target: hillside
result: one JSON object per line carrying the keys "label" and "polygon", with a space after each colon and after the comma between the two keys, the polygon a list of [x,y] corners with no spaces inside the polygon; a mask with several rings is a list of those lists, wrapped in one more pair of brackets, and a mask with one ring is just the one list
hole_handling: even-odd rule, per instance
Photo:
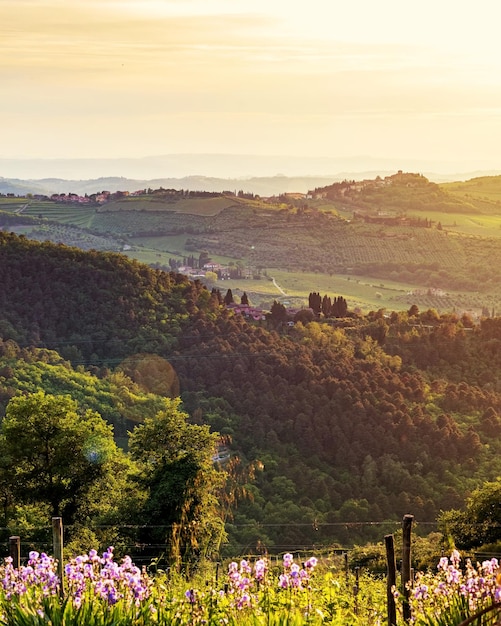
{"label": "hillside", "polygon": [[189,281],[185,275],[157,271],[113,253],[100,254],[95,251],[86,253],[78,249],[46,243],[40,243],[10,234],[0,233],[0,305],[2,312],[0,332],[3,336],[23,343],[58,348],[63,355],[74,360],[107,358],[118,359],[138,351],[147,350],[150,342],[157,348],[168,345],[174,341],[186,320],[187,312],[194,313],[200,309],[210,309],[211,301],[209,295],[200,284]]}
{"label": "hillside", "polygon": [[[479,314],[486,307],[490,310],[501,310],[501,279],[488,268],[501,262],[501,217],[496,194],[501,195],[501,176],[462,183],[436,185],[420,174],[398,173],[388,177],[336,183],[311,190],[309,194],[283,194],[266,200],[240,190],[236,193],[198,192],[163,188],[146,190],[136,195],[119,192],[78,198],[67,194],[51,200],[40,198],[0,198],[0,226],[40,241],[49,240],[88,249],[118,251],[158,268],[171,269],[187,265],[188,257],[208,257],[221,265],[238,264],[243,274],[257,278],[252,286],[232,285],[253,292],[255,304],[270,302],[263,279],[278,271],[286,272],[282,289],[304,303],[309,289],[321,289],[320,284],[330,276],[369,284],[365,299],[356,304],[365,310],[375,305],[375,285],[382,308],[405,309],[415,302],[422,306],[432,306],[440,311],[465,310]],[[317,285],[308,284],[302,293],[294,287],[309,273],[323,278]],[[218,279],[217,286],[224,290],[225,283]]]}
{"label": "hillside", "polygon": [[[469,490],[500,473],[501,391],[498,383],[501,373],[498,345],[501,338],[499,319],[488,319],[476,328],[469,318],[416,310],[384,317],[381,312],[283,329],[273,318],[260,324],[250,324],[229,312],[201,286],[175,274],[156,271],[118,255],[83,251],[1,234],[0,255],[3,352],[0,363],[0,392],[4,401],[28,386],[20,384],[20,363],[27,353],[9,347],[8,338],[27,346],[51,346],[73,362],[107,378],[117,364],[134,355],[147,364],[155,353],[170,363],[179,379],[181,397],[195,424],[205,424],[225,436],[245,466],[258,460],[262,469],[248,486],[254,495],[253,501],[242,501],[228,526],[232,554],[259,541],[278,550],[300,545],[346,543],[381,537],[381,525],[411,511],[419,521],[433,523],[438,510],[460,506]],[[71,389],[54,380],[62,374],[27,374],[39,388]],[[110,414],[114,420],[129,419],[133,408],[127,413],[119,403]],[[31,361],[42,357],[32,351]]]}
{"label": "hillside", "polygon": [[468,198],[450,194],[447,185],[439,185],[429,181],[424,175],[400,172],[383,178],[379,176],[372,180],[352,181],[347,180],[314,190],[314,195],[325,197],[331,201],[342,204],[345,209],[368,211],[372,213],[391,213],[396,212],[400,214],[410,211],[422,211],[460,213],[469,213],[478,211],[477,205]]}
{"label": "hillside", "polygon": [[482,177],[476,177],[466,181],[445,183],[441,185],[441,188],[453,196],[475,205],[484,213],[494,212],[498,214],[501,210],[501,176],[484,176]]}

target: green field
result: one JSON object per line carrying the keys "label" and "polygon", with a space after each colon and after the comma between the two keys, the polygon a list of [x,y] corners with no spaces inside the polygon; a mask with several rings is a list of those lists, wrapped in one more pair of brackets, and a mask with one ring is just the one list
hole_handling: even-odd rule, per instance
{"label": "green field", "polygon": [[99,209],[99,212],[128,211],[172,211],[196,215],[209,216],[217,215],[221,211],[235,204],[235,198],[229,197],[201,198],[171,198],[167,196],[144,195],[136,197],[127,197],[111,201]]}
{"label": "green field", "polygon": [[0,211],[16,213],[22,215],[36,218],[40,218],[67,224],[73,224],[82,228],[88,228],[96,211],[95,207],[60,204],[49,201],[37,200],[26,198],[0,198]]}
{"label": "green field", "polygon": [[2,197],[0,200],[0,211],[13,212],[19,211],[24,205],[28,202],[26,198]]}
{"label": "green field", "polygon": [[76,208],[69,206],[53,204],[45,206],[30,205],[22,214],[38,217],[52,221],[56,221],[65,224],[69,224],[77,226],[81,228],[90,228],[95,214],[95,208],[84,206]]}
{"label": "green field", "polygon": [[382,308],[401,309],[409,308],[408,304],[395,301],[395,295],[404,295],[409,291],[409,287],[388,282],[383,285],[376,284],[366,277],[329,276],[320,274],[270,270],[267,276],[263,276],[260,280],[242,279],[218,281],[217,286],[223,294],[231,287],[233,295],[240,296],[245,291],[254,305],[260,305],[271,302],[275,299],[281,302],[288,302],[293,306],[307,306],[309,292],[319,292],[323,295],[335,296],[342,295],[346,298],[351,309],[359,307],[363,309],[378,309]]}
{"label": "green field", "polygon": [[332,297],[341,295],[346,299],[351,310],[359,309],[363,312],[382,309],[391,310],[408,310],[412,304],[417,304],[422,309],[433,308],[439,310],[456,310],[460,312],[470,310],[474,313],[479,314],[484,303],[491,304],[491,301],[478,300],[472,299],[466,303],[464,294],[448,293],[442,296],[422,292],[414,286],[387,280],[379,283],[369,276],[332,276],[316,273],[291,272],[280,270],[270,270],[260,280],[242,279],[218,281],[216,285],[224,295],[230,287],[237,301],[245,291],[254,306],[269,307],[276,300],[294,307],[308,306],[308,297],[310,292],[315,292]]}
{"label": "green field", "polygon": [[[501,237],[501,206],[498,214],[480,214],[476,213],[472,214],[454,214],[443,212],[428,213],[426,217],[433,220],[435,226],[440,222],[443,230],[462,234],[486,237]],[[423,216],[423,214],[415,211],[408,211],[407,216]]]}
{"label": "green field", "polygon": [[165,267],[169,267],[169,259],[173,257],[173,255],[167,252],[162,252],[156,249],[136,245],[128,249],[124,249],[121,253],[132,259],[135,259],[142,263],[153,266],[158,265]]}
{"label": "green field", "polygon": [[388,281],[379,283],[368,277],[350,276],[330,276],[313,273],[292,273],[274,270],[273,275],[277,282],[288,295],[305,298],[307,303],[308,294],[313,291],[332,296],[344,295],[351,309],[358,307],[365,309],[368,307],[376,309],[385,308],[408,308],[405,303],[401,304],[395,301],[395,295],[405,296],[410,290],[410,286]]}
{"label": "green field", "polygon": [[457,197],[468,201],[478,203],[481,208],[495,210],[501,211],[501,178],[498,176],[486,176],[484,177],[479,177],[464,181],[445,183],[440,184],[440,187],[449,193]]}
{"label": "green field", "polygon": [[130,237],[130,241],[132,245],[157,250],[163,252],[168,252],[172,256],[187,254],[185,247],[187,235],[183,234],[183,235],[162,236],[154,237]]}

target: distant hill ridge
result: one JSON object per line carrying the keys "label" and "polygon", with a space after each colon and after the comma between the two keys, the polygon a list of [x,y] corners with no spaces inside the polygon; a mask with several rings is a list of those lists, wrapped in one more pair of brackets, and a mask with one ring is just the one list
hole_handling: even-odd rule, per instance
{"label": "distant hill ridge", "polygon": [[0,178],[0,193],[7,194],[24,195],[28,193],[47,195],[51,195],[55,193],[75,193],[80,195],[96,193],[105,190],[112,192],[121,191],[127,191],[131,192],[149,188],[168,188],[218,192],[242,190],[247,193],[252,193],[264,196],[276,195],[286,192],[306,192],[314,187],[327,185],[333,182],[334,177],[317,177],[313,176],[295,177],[278,176],[270,177],[257,177],[245,179],[217,178],[202,176],[187,176],[180,178],[133,179],[121,177],[107,177],[85,180],[71,180],[55,178],[50,178],[35,180],[28,180]]}
{"label": "distant hill ridge", "polygon": [[[97,193],[104,190],[112,192],[121,191],[135,191],[148,188],[169,188],[219,192],[240,190],[262,196],[270,196],[288,192],[306,193],[310,190],[327,186],[346,180],[354,180],[358,181],[385,177],[394,174],[396,170],[370,170],[357,172],[342,171],[332,175],[301,175],[287,176],[278,174],[274,176],[256,176],[231,178],[194,175],[179,177],[132,178],[121,176],[114,176],[84,179],[50,177],[37,179],[33,178],[16,178],[0,177],[0,194],[12,194],[22,196],[30,193],[34,194],[49,195],[56,193],[75,193],[81,195]],[[485,173],[476,172],[448,176],[430,173],[424,175],[430,180],[438,183],[464,181],[471,179],[478,180],[484,177],[498,179],[500,173],[492,172]]]}

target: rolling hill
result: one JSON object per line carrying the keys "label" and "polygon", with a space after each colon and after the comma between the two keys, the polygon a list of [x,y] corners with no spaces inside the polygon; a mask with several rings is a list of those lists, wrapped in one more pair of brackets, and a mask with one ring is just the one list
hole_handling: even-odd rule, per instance
{"label": "rolling hill", "polygon": [[[281,272],[282,289],[298,301],[305,301],[308,291],[316,290],[329,276],[341,290],[343,281],[354,281],[368,288],[356,305],[404,309],[414,302],[442,310],[467,310],[477,315],[484,309],[499,310],[501,306],[501,282],[489,268],[501,262],[499,239],[501,232],[501,177],[478,178],[462,183],[437,184],[418,174],[400,172],[383,178],[344,181],[310,189],[308,194],[283,193],[269,200],[242,192],[192,192],[168,188],[148,189],[139,195],[111,194],[107,202],[52,202],[42,198],[0,198],[0,226],[41,241],[50,240],[90,249],[121,251],[151,265],[166,269],[185,264],[187,257],[205,254],[220,264],[239,264],[247,269],[246,274],[261,279],[251,287],[236,283],[231,286],[253,292],[255,303],[269,302],[269,289],[259,288],[268,277]],[[318,285],[312,284],[312,274],[319,277]],[[227,286],[220,281],[216,284],[222,289]],[[280,298],[282,294],[277,288],[275,295]]]}
{"label": "rolling hill", "polygon": [[[242,501],[228,525],[233,555],[258,542],[277,551],[303,546],[343,544],[381,537],[383,525],[394,523],[410,511],[430,529],[439,510],[459,506],[473,487],[500,474],[501,410],[500,318],[488,318],[476,327],[468,317],[417,309],[386,315],[382,310],[363,316],[350,312],[346,319],[319,319],[307,325],[281,326],[275,318],[252,324],[220,305],[216,295],[182,275],[153,269],[117,254],[90,252],[2,233],[0,237],[0,266],[2,322],[0,328],[0,394],[2,403],[23,390],[19,382],[24,371],[24,388],[61,389],[86,397],[93,385],[105,405],[110,402],[108,393],[118,393],[122,403],[134,403],[123,380],[114,377],[114,388],[73,375],[57,355],[46,355],[40,348],[56,350],[83,374],[85,367],[106,381],[115,369],[131,356],[153,366],[152,355],[163,358],[175,369],[183,401],[195,424],[206,424],[222,435],[245,466],[259,460],[261,469],[247,486],[254,499]],[[135,412],[130,405],[126,414],[120,403],[108,411],[113,422]],[[47,367],[32,367],[40,359],[46,359]]]}

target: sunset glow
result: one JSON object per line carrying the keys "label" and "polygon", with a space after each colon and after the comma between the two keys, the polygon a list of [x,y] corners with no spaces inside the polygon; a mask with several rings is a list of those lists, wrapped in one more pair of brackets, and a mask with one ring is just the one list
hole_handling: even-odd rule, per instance
{"label": "sunset glow", "polygon": [[501,116],[501,40],[498,35],[498,2],[479,0],[476,4],[425,0],[419,3],[361,0],[344,3],[321,0],[298,3],[281,0],[160,0],[134,1],[0,0],[0,76],[3,96],[0,103],[1,158],[114,157],[178,153],[301,154],[309,156],[358,156],[428,159],[445,163],[470,162],[470,166],[500,168]]}

